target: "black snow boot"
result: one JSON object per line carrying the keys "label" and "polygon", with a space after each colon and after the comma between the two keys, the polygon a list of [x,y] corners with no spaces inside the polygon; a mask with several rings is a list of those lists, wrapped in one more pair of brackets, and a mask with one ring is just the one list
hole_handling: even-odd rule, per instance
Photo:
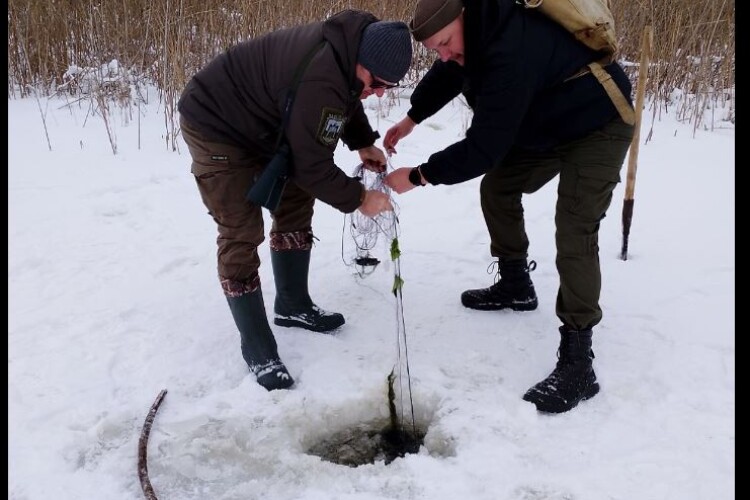
{"label": "black snow boot", "polygon": [[[528,273],[536,268],[536,262],[532,261],[527,264],[526,259],[510,260],[499,258],[497,262],[498,270],[495,284],[487,288],[467,290],[461,294],[461,302],[465,307],[480,310],[498,310],[510,308],[515,311],[528,311],[535,310],[538,305],[538,301],[533,284]],[[490,265],[491,269],[496,263]]]}
{"label": "black snow boot", "polygon": [[271,258],[276,288],[276,295],[274,305],[275,318],[274,323],[279,326],[290,327],[298,327],[317,332],[329,332],[342,326],[345,322],[344,316],[339,313],[325,311],[314,304],[309,295],[308,288],[308,278],[311,250],[271,250]]}
{"label": "black snow boot", "polygon": [[592,350],[592,329],[576,331],[564,326],[560,328],[561,339],[556,367],[548,377],[528,390],[523,397],[524,400],[534,403],[539,411],[550,413],[560,413],[569,411],[581,401],[591,398],[597,394],[600,388],[592,365],[594,354]]}
{"label": "black snow boot", "polygon": [[252,292],[233,297],[226,297],[237,327],[240,333],[242,354],[250,370],[256,377],[258,383],[269,391],[277,389],[287,389],[293,385],[294,381],[279,357],[276,342],[267,320],[261,289],[259,288]]}

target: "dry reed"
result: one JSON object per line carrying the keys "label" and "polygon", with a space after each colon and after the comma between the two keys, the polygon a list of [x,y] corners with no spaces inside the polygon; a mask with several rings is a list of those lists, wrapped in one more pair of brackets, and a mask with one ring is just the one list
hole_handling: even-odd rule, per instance
{"label": "dry reed", "polygon": [[[240,41],[283,27],[320,20],[333,13],[346,8],[369,10],[382,19],[408,20],[417,0],[121,0],[9,0],[8,7],[8,98],[29,96],[34,88],[45,96],[64,91],[72,93],[81,91],[82,80],[71,77],[71,68],[105,68],[114,60],[118,61],[119,75],[108,75],[108,92],[115,86],[140,94],[144,83],[155,85],[164,104],[168,146],[175,148],[175,103],[188,78],[219,52]],[[635,84],[637,77],[641,34],[645,25],[652,24],[655,36],[647,95],[656,115],[675,105],[680,118],[698,126],[711,127],[723,120],[734,122],[735,10],[733,1],[706,2],[693,0],[611,0],[620,47],[619,59],[624,62]],[[435,58],[415,43],[415,57],[405,84],[413,86]]]}

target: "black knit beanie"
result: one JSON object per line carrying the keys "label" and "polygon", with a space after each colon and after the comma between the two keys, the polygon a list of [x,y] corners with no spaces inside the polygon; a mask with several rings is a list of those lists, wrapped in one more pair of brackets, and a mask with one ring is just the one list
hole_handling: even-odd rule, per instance
{"label": "black knit beanie", "polygon": [[363,32],[358,54],[358,62],[375,76],[382,80],[392,83],[397,83],[405,76],[411,64],[412,56],[412,42],[408,27],[405,23],[393,21],[378,21],[368,25]]}
{"label": "black knit beanie", "polygon": [[463,8],[463,0],[419,0],[416,6],[413,18],[409,25],[413,36],[416,41],[421,42],[432,36],[457,18],[460,14]]}

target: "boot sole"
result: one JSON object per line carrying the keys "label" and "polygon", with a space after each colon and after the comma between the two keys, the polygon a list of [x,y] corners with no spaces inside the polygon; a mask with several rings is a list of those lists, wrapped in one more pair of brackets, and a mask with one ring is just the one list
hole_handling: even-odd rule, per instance
{"label": "boot sole", "polygon": [[291,388],[295,382],[291,376],[287,373],[285,377],[280,377],[274,378],[266,376],[264,379],[264,377],[256,378],[256,382],[262,387],[269,391],[278,390],[282,390]]}
{"label": "boot sole", "polygon": [[319,333],[326,333],[333,332],[338,330],[342,327],[344,323],[341,324],[332,328],[327,328],[315,327],[306,323],[301,322],[294,320],[279,318],[274,318],[274,324],[278,326],[285,327],[295,327],[300,328]]}
{"label": "boot sole", "polygon": [[535,401],[525,395],[523,399],[534,404],[539,412],[545,413],[556,414],[564,413],[573,409],[581,402],[593,398],[601,390],[597,381],[586,389],[581,398],[573,403],[574,404],[562,407],[550,408],[539,408],[539,404],[545,405],[543,404],[547,401]]}
{"label": "boot sole", "polygon": [[509,304],[511,305],[503,304],[468,304],[462,301],[462,305],[467,308],[476,310],[489,311],[502,310],[506,309],[510,309],[514,311],[532,311],[537,309],[539,303],[527,304]]}

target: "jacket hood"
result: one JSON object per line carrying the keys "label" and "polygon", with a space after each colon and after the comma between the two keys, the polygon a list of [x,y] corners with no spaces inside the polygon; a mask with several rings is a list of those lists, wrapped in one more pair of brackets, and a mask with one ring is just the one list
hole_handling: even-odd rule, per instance
{"label": "jacket hood", "polygon": [[363,31],[370,24],[380,20],[370,13],[364,11],[348,9],[337,13],[325,21],[323,25],[323,36],[331,45],[337,60],[353,89],[359,95],[362,89],[362,84],[357,82],[355,71],[358,53]]}

